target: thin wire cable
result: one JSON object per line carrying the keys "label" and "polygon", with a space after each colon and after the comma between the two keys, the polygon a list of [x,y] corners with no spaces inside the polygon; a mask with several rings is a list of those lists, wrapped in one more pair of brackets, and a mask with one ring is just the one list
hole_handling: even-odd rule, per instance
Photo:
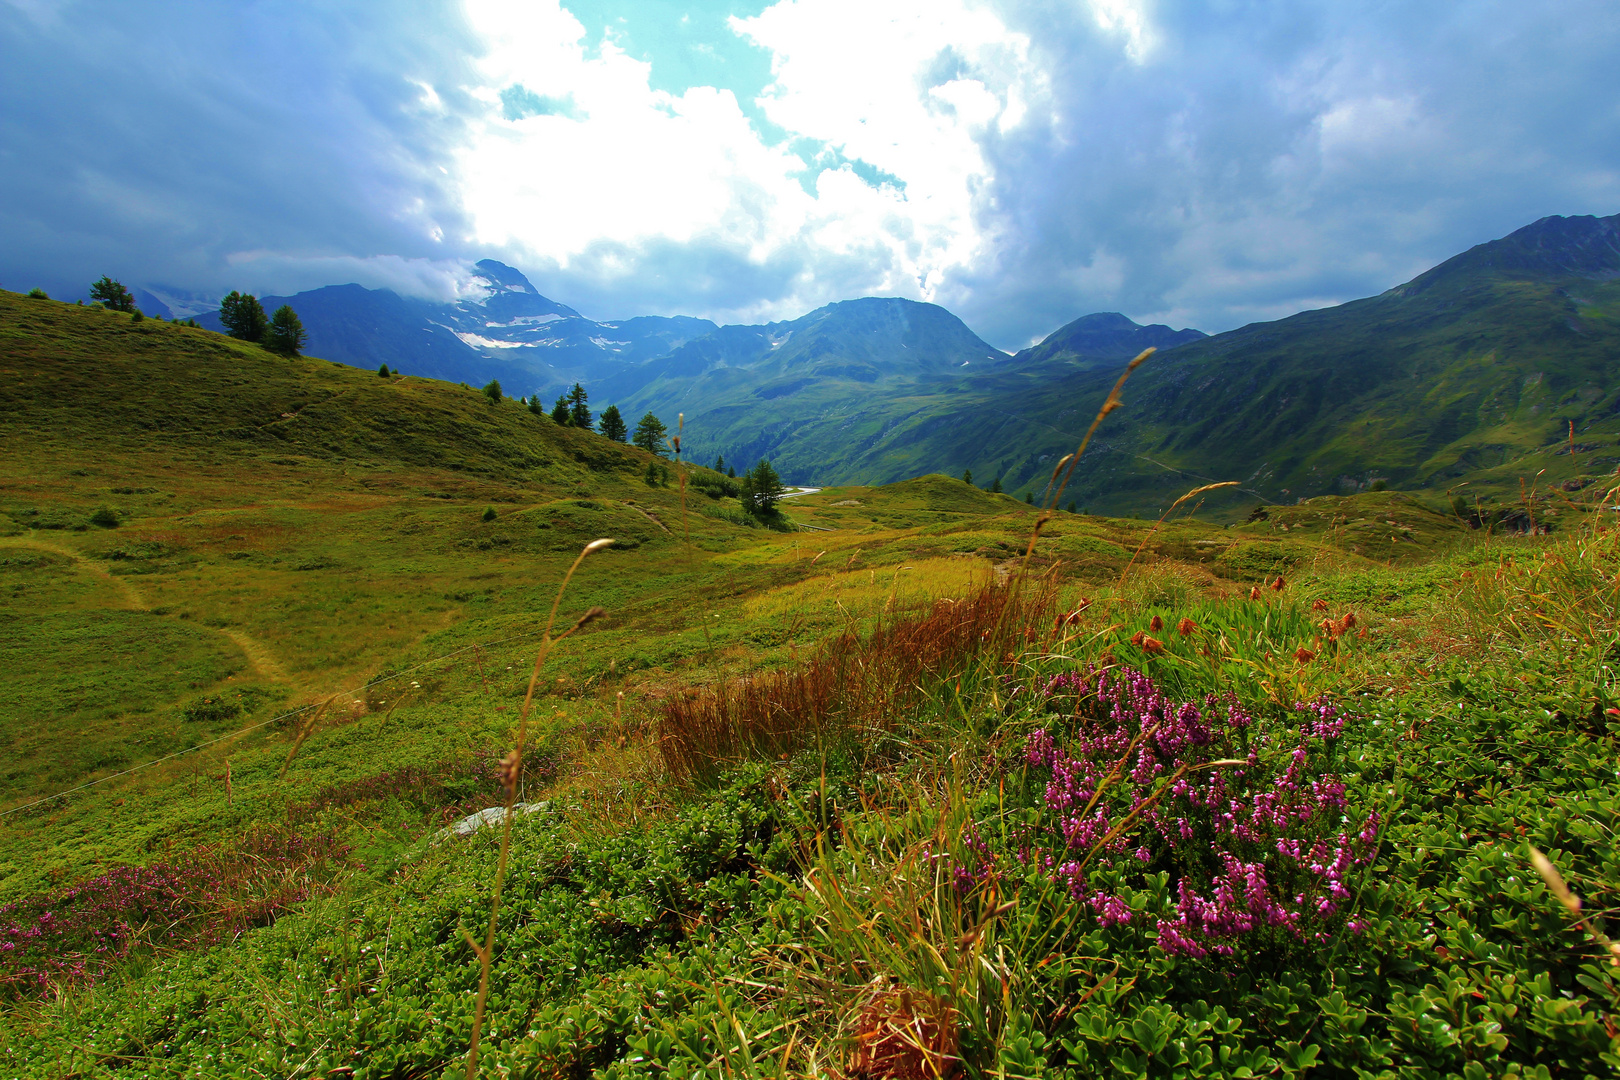
{"label": "thin wire cable", "polygon": [[[82,791],[240,736],[314,708],[316,703],[310,703],[266,720],[136,766],[0,812],[0,818]],[[371,680],[348,692],[355,693],[405,677],[432,665],[475,649],[500,645],[538,634],[540,630],[532,630],[506,638],[487,642],[475,643],[420,663],[403,671]]]}

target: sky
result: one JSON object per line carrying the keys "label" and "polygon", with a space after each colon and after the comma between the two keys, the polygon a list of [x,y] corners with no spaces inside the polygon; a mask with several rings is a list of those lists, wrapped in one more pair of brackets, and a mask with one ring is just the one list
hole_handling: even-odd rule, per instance
{"label": "sky", "polygon": [[487,0],[394,2],[0,0],[0,287],[78,297],[102,273],[170,297],[213,298],[232,288],[279,295],[346,281],[440,300],[478,294],[471,264],[492,257],[523,270],[543,293],[596,319],[683,313],[732,323],[794,318],[828,302],[867,295],[898,295],[945,305],[994,346],[1017,350],[1080,315],[1101,310],[1213,332],[1384,291],[1454,254],[1551,214],[1620,214],[1620,10],[1613,0],[1044,0]]}

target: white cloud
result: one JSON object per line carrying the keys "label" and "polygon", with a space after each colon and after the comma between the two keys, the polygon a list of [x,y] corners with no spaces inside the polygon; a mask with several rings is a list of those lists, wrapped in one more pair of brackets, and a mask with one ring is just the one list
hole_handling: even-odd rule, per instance
{"label": "white cloud", "polygon": [[[1028,41],[987,10],[956,0],[783,0],[754,18],[730,20],[733,31],[771,52],[773,80],[758,105],[788,136],[771,142],[753,125],[730,90],[695,86],[678,95],[649,87],[649,67],[607,40],[588,42],[583,26],[556,1],[468,0],[465,13],[487,48],[479,63],[483,84],[471,91],[490,105],[459,154],[454,172],[478,243],[504,248],[528,263],[610,282],[638,273],[638,252],[665,243],[717,247],[758,266],[790,256],[803,261],[789,294],[773,301],[784,313],[860,291],[930,297],[944,275],[981,257],[985,244],[977,213],[990,172],[980,144],[1023,122],[1047,92],[1028,58]],[[575,111],[508,118],[497,102],[512,86],[538,98],[570,100]],[[808,144],[823,148],[813,168],[793,150]],[[849,256],[859,256],[860,280],[850,280]]]}
{"label": "white cloud", "polygon": [[1140,0],[1091,0],[1093,15],[1099,27],[1106,31],[1118,34],[1124,38],[1127,55],[1137,62],[1143,61],[1157,42],[1157,38]]}
{"label": "white cloud", "polygon": [[353,282],[372,289],[389,289],[401,295],[441,302],[482,299],[489,291],[468,260],[435,260],[384,255],[367,257],[345,256],[302,256],[273,251],[255,250],[230,253],[226,258],[227,265],[248,290],[274,294],[288,294],[312,287],[313,283],[333,284]]}

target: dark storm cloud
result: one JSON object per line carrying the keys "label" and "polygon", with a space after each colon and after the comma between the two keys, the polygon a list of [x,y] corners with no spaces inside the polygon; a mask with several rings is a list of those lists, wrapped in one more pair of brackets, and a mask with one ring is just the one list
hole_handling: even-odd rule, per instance
{"label": "dark storm cloud", "polygon": [[449,87],[470,43],[457,40],[454,20],[399,20],[397,4],[354,4],[311,9],[290,4],[121,3],[14,4],[0,24],[0,176],[0,283],[15,289],[40,284],[64,294],[80,291],[101,272],[144,283],[166,282],[189,288],[306,286],[322,282],[267,279],[289,275],[286,258],[263,271],[242,253],[270,251],[298,257],[391,255],[438,259],[450,254],[433,229],[454,235],[461,221],[436,164],[456,135],[455,110],[426,106],[417,81]]}
{"label": "dark storm cloud", "polygon": [[1083,312],[1108,308],[1214,331],[1385,290],[1448,256],[1550,214],[1610,214],[1620,211],[1620,110],[1608,89],[1620,64],[1620,11],[1612,3],[1567,0],[1543,5],[1496,3],[1158,3],[1145,6],[1153,42],[1137,64],[1094,21],[1047,3],[1020,4],[1005,10],[1010,25],[1031,35],[1037,61],[1051,75],[1057,122],[992,143],[997,210],[985,219],[1001,238],[991,263],[952,281],[941,297],[991,339],[1013,346]]}
{"label": "dark storm cloud", "polygon": [[[1611,89],[1620,63],[1620,15],[1611,0],[1556,0],[1550,3],[1157,2],[1141,4],[1146,36],[1137,58],[1121,30],[1103,28],[1087,3],[1010,0],[993,8],[1031,41],[1030,61],[1050,90],[1023,125],[985,138],[992,175],[979,195],[985,257],[948,275],[936,297],[995,345],[1014,349],[1081,314],[1102,309],[1211,331],[1382,291],[1450,255],[1546,215],[1620,212],[1620,108]],[[469,126],[495,110],[566,114],[577,106],[506,86],[506,101],[477,96],[479,49],[457,6],[117,3],[0,3],[0,286],[77,296],[99,274],[217,293],[233,286],[281,293],[347,280],[429,294],[453,287],[456,264],[493,255],[529,271],[543,291],[600,318],[655,312],[758,319],[792,317],[814,302],[860,294],[893,269],[881,250],[829,252],[802,236],[759,256],[722,241],[599,241],[563,266],[526,265],[522,254],[474,245],[455,176]]]}

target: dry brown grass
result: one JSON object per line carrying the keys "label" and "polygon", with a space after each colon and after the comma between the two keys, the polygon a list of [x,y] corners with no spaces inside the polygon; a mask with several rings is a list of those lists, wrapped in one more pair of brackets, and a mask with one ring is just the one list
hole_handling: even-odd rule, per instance
{"label": "dry brown grass", "polygon": [[1049,621],[1056,596],[1049,584],[1020,595],[1007,586],[993,583],[964,598],[937,600],[924,608],[893,613],[867,635],[849,629],[824,644],[813,657],[796,668],[753,678],[726,681],[677,696],[663,703],[658,720],[658,745],[664,764],[673,776],[685,780],[701,777],[726,764],[756,755],[779,756],[835,733],[889,731],[915,702],[925,681],[951,678],[982,657],[995,666],[1003,662],[1012,627],[1019,633]]}

